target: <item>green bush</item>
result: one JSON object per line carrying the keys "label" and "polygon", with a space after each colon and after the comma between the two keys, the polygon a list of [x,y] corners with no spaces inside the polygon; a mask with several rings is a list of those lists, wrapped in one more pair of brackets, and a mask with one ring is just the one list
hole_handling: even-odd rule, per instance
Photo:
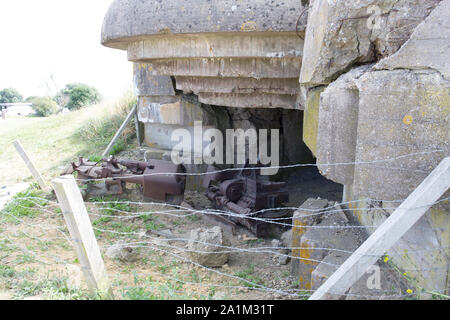
{"label": "green bush", "polygon": [[31,106],[36,113],[36,115],[43,117],[46,117],[56,113],[59,109],[59,107],[56,102],[52,99],[48,97],[31,97],[26,100],[34,105]]}
{"label": "green bush", "polygon": [[89,86],[85,84],[77,83],[69,84],[65,86],[65,87],[59,95],[64,95],[68,100],[66,107],[70,110],[77,110],[84,107],[97,103],[101,101],[101,96],[97,89]]}
{"label": "green bush", "polygon": [[16,89],[12,88],[7,88],[0,91],[0,103],[14,103],[21,102],[23,99],[23,97]]}

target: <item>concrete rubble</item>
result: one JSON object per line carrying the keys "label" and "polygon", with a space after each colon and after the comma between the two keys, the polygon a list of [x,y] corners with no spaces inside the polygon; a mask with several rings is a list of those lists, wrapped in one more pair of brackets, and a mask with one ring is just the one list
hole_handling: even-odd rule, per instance
{"label": "concrete rubble", "polygon": [[189,257],[193,261],[206,267],[220,267],[224,265],[228,262],[229,256],[228,249],[223,247],[228,246],[228,241],[226,240],[220,227],[214,227],[210,229],[196,229],[191,231],[189,243],[188,242]]}
{"label": "concrete rubble", "polygon": [[112,259],[117,259],[123,262],[134,262],[138,260],[139,256],[135,249],[128,246],[126,242],[122,240],[121,240],[116,243],[107,249],[106,253],[106,257],[107,256]]}

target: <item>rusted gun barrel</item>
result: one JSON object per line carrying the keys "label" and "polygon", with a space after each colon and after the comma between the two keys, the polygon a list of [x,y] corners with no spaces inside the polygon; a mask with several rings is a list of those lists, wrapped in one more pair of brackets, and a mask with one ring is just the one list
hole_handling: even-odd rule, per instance
{"label": "rusted gun barrel", "polygon": [[184,196],[186,177],[185,178],[186,169],[181,165],[176,165],[168,161],[156,160],[151,160],[147,162],[128,160],[119,160],[113,157],[98,162],[94,162],[81,158],[79,159],[79,163],[72,163],[72,167],[63,174],[71,174],[77,171],[79,179],[90,181],[104,179],[108,190],[113,185],[118,185],[118,191],[114,194],[123,194],[122,183],[133,183],[143,185],[143,194],[145,198],[162,201],[167,201],[170,196]]}

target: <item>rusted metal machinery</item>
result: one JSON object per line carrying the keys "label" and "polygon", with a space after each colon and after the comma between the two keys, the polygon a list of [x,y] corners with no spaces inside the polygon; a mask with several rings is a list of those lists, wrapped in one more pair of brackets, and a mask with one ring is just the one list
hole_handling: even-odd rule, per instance
{"label": "rusted metal machinery", "polygon": [[119,160],[113,157],[98,162],[94,162],[81,158],[79,159],[79,163],[72,163],[71,168],[66,171],[65,174],[71,174],[77,172],[79,180],[94,181],[100,179],[105,179],[104,183],[107,191],[112,191],[112,194],[123,194],[123,183],[133,183],[143,185],[143,194],[145,198],[162,201],[173,202],[174,197],[176,202],[181,202],[184,194],[186,178],[184,174],[186,171],[183,165],[176,165],[171,162],[159,160],[151,160],[147,162],[124,160]]}
{"label": "rusted metal machinery", "polygon": [[204,187],[207,188],[207,196],[212,202],[214,208],[233,213],[233,214],[224,214],[222,217],[246,227],[258,237],[264,237],[270,235],[271,230],[269,226],[274,225],[269,223],[271,219],[277,219],[278,222],[282,222],[284,217],[288,222],[290,211],[282,209],[283,204],[289,201],[289,193],[282,189],[286,186],[286,182],[272,182],[265,180],[260,174],[260,169],[245,167],[240,170],[219,172],[215,167],[210,166],[208,172],[212,173],[207,175],[204,181]]}
{"label": "rusted metal machinery", "polygon": [[[272,182],[260,175],[260,168],[253,168],[246,166],[240,170],[223,171],[219,172],[214,166],[209,166],[204,181],[204,186],[207,190],[206,195],[212,203],[214,209],[228,212],[211,216],[215,221],[223,225],[230,226],[233,233],[237,223],[251,230],[258,237],[263,237],[271,235],[274,218],[278,222],[289,222],[290,216],[290,210],[283,209],[283,204],[289,201],[289,193],[284,190],[286,182]],[[94,162],[81,158],[78,163],[72,163],[71,167],[64,174],[77,173],[79,178],[95,186],[98,180],[108,194],[118,195],[124,192],[123,187],[124,183],[131,183],[143,185],[144,199],[158,200],[179,205],[183,200],[186,182],[186,168],[181,165],[176,165],[169,161],[151,160],[147,162],[125,160],[121,160],[111,157],[98,162]]]}

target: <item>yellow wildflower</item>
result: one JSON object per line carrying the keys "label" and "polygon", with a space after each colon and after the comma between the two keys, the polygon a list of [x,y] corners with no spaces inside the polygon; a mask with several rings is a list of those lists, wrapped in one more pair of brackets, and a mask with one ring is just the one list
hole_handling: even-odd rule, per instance
{"label": "yellow wildflower", "polygon": [[413,292],[413,290],[409,289],[407,291],[408,294],[412,294]]}

